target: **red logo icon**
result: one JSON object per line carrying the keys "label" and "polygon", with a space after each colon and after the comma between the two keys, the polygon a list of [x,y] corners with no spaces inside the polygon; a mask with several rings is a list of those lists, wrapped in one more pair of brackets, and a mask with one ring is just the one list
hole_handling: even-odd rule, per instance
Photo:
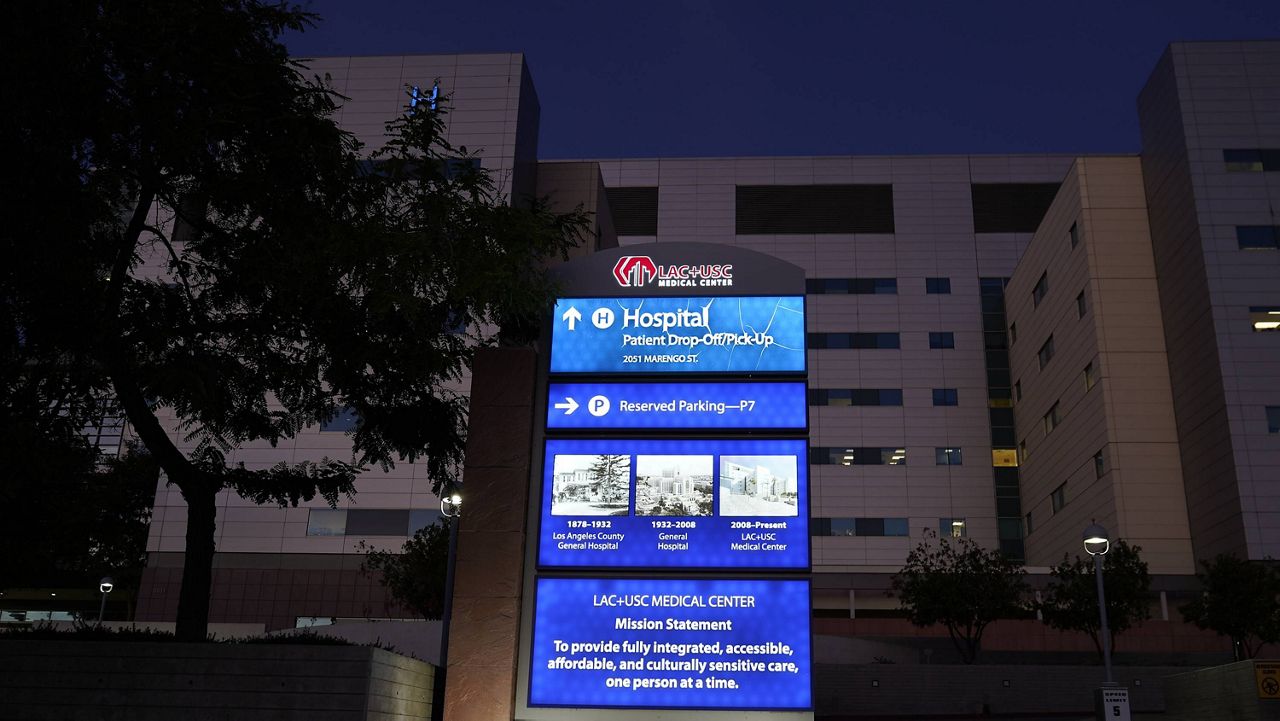
{"label": "red logo icon", "polygon": [[647,256],[623,256],[618,260],[613,269],[613,276],[621,287],[641,287],[657,276],[658,272],[656,264]]}

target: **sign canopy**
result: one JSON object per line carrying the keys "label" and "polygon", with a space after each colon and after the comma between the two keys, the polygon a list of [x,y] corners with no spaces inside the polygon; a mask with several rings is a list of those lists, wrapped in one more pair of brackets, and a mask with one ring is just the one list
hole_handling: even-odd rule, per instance
{"label": "sign canopy", "polygon": [[609,297],[672,296],[706,295],[713,296],[765,295],[770,296],[803,295],[805,291],[805,274],[802,268],[765,254],[728,245],[705,243],[665,242],[622,247],[598,252],[558,266],[552,271],[564,287],[576,295]]}

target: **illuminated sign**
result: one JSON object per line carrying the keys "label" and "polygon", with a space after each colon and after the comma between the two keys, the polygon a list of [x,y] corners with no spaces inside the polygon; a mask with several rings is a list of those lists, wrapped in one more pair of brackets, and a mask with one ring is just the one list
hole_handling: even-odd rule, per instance
{"label": "illuminated sign", "polygon": [[410,93],[410,113],[415,112],[418,108],[418,106],[424,104],[428,106],[430,110],[437,110],[439,93],[439,86],[437,82],[432,87],[430,94],[424,94],[418,85],[412,86]]}
{"label": "illuminated sign", "polygon": [[553,439],[545,442],[538,564],[543,567],[731,569],[807,569],[810,563],[807,443],[803,440],[719,440]]}
{"label": "illuminated sign", "polygon": [[811,708],[810,587],[808,580],[720,580],[540,578],[536,585],[529,691],[530,706],[623,707],[779,710],[807,710]]}
{"label": "illuminated sign", "polygon": [[568,298],[558,300],[554,312],[550,367],[552,373],[703,373],[804,372],[805,366],[804,296],[786,297],[732,297]]}
{"label": "illuminated sign", "polygon": [[804,382],[694,382],[681,383],[550,383],[547,413],[547,429],[803,429],[807,427],[807,402]]}
{"label": "illuminated sign", "polygon": [[648,256],[621,256],[614,265],[612,273],[619,286],[629,288],[646,286],[652,283],[659,287],[728,287],[733,285],[733,265],[720,263],[658,265]]}

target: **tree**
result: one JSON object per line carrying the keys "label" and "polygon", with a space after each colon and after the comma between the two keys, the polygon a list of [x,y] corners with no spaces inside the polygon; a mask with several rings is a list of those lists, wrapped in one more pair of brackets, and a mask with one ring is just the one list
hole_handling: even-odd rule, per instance
{"label": "tree", "polygon": [[[361,468],[423,458],[437,491],[454,483],[463,447],[467,399],[447,388],[465,372],[476,346],[497,341],[476,328],[528,328],[550,297],[551,282],[540,269],[566,252],[586,226],[582,212],[553,215],[541,201],[508,206],[484,169],[470,169],[470,154],[443,141],[444,110],[418,112],[394,121],[387,146],[370,157],[332,119],[339,97],[319,78],[307,79],[279,41],[283,32],[308,28],[315,18],[296,7],[253,0],[64,2],[7,4],[2,55],[13,72],[10,103],[0,121],[0,141],[24,182],[14,185],[3,235],[8,261],[0,272],[0,316],[7,385],[52,407],[74,408],[105,393],[116,397],[136,434],[188,504],[186,548],[177,620],[178,638],[203,641],[207,628],[217,494],[227,489],[260,503],[294,504],[320,496],[331,504],[353,492]],[[279,443],[347,408],[359,414],[351,458],[253,469],[225,462],[227,454],[246,442]]]}
{"label": "tree", "polygon": [[428,620],[442,619],[444,609],[449,549],[450,519],[443,516],[439,522],[421,528],[403,546],[399,554],[383,550],[368,550],[361,568],[367,572],[377,572],[382,586],[387,589],[396,601]]}
{"label": "tree", "polygon": [[[1058,630],[1084,632],[1092,638],[1100,658],[1103,653],[1100,635],[1100,617],[1095,572],[1092,557],[1084,559],[1077,555],[1073,560],[1065,556],[1063,561],[1050,570],[1051,581],[1038,608],[1041,612],[1045,623]],[[1149,618],[1150,577],[1147,563],[1140,558],[1141,548],[1118,539],[1103,557],[1103,579],[1111,647],[1114,648],[1115,636]]]}
{"label": "tree", "polygon": [[892,595],[896,595],[909,620],[916,626],[944,625],[964,664],[973,663],[980,648],[981,638],[986,627],[997,619],[1015,617],[1025,610],[1024,598],[1029,589],[1024,579],[1026,571],[997,550],[987,550],[968,538],[940,538],[930,530],[925,540],[909,553],[904,566],[891,580]]}
{"label": "tree", "polygon": [[591,480],[598,485],[601,502],[615,502],[627,498],[629,483],[629,457],[625,455],[599,455],[596,461],[590,466],[589,471]]}
{"label": "tree", "polygon": [[1196,575],[1202,586],[1202,596],[1179,608],[1184,619],[1202,629],[1212,630],[1231,639],[1236,660],[1252,658],[1266,645],[1280,641],[1280,575],[1271,566],[1238,558],[1233,555],[1222,554],[1210,561],[1201,560],[1203,571]]}

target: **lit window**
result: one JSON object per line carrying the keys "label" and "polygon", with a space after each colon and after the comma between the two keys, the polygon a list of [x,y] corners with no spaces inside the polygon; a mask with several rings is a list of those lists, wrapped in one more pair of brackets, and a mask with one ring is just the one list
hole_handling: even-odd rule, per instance
{"label": "lit window", "polygon": [[1266,408],[1266,413],[1268,425],[1268,431],[1273,434],[1280,433],[1280,406],[1271,406]]}
{"label": "lit window", "polygon": [[1086,391],[1090,390],[1097,384],[1097,371],[1094,363],[1090,362],[1085,368],[1083,372],[1084,383],[1086,387]]}
{"label": "lit window", "polygon": [[958,393],[957,389],[951,388],[936,388],[932,390],[933,396],[933,404],[936,406],[954,406],[958,405]]}
{"label": "lit window", "polygon": [[1070,246],[1073,248],[1077,247],[1079,242],[1079,231],[1076,223],[1073,223],[1069,229]]}
{"label": "lit window", "polygon": [[1038,306],[1047,293],[1047,270],[1038,280],[1032,292],[1034,306]]}
{"label": "lit window", "polygon": [[926,294],[951,294],[951,286],[949,278],[944,277],[942,278],[926,278]]}
{"label": "lit window", "polygon": [[1100,479],[1106,471],[1103,451],[1099,450],[1094,456],[1093,461],[1094,463],[1095,477]]}
{"label": "lit window", "polygon": [[954,349],[954,334],[951,332],[929,332],[929,347],[932,349]]}
{"label": "lit window", "polygon": [[935,459],[936,465],[962,465],[962,452],[961,448],[948,447],[944,448],[935,448]]}
{"label": "lit window", "polygon": [[1270,332],[1280,330],[1280,307],[1254,306],[1249,308],[1250,316],[1252,327],[1255,332]]}
{"label": "lit window", "polygon": [[346,534],[347,510],[321,509],[310,509],[307,532],[307,536],[342,536]]}
{"label": "lit window", "polygon": [[1053,335],[1051,335],[1039,349],[1038,354],[1039,368],[1042,369],[1050,362],[1053,357],[1055,352]]}
{"label": "lit window", "polygon": [[1076,302],[1078,318],[1082,318],[1085,316],[1087,309],[1084,291],[1081,291],[1076,298]]}
{"label": "lit window", "polygon": [[1066,505],[1065,492],[1065,483],[1055,489],[1050,496],[1052,510],[1055,514],[1063,509]]}
{"label": "lit window", "polygon": [[1249,250],[1261,249],[1268,250],[1280,247],[1280,230],[1275,226],[1237,226],[1235,230],[1239,248]]}
{"label": "lit window", "polygon": [[967,536],[967,531],[966,520],[963,518],[941,518],[939,521],[939,532],[941,536],[959,538]]}
{"label": "lit window", "polygon": [[1043,423],[1044,431],[1046,435],[1055,429],[1061,423],[1061,418],[1059,408],[1060,404],[1056,401],[1048,412],[1043,417]]}
{"label": "lit window", "polygon": [[836,465],[851,466],[874,465],[906,465],[906,449],[886,447],[811,447],[810,462],[814,465]]}
{"label": "lit window", "polygon": [[993,448],[992,453],[993,467],[1018,467],[1018,453],[1014,449],[998,448]]}

